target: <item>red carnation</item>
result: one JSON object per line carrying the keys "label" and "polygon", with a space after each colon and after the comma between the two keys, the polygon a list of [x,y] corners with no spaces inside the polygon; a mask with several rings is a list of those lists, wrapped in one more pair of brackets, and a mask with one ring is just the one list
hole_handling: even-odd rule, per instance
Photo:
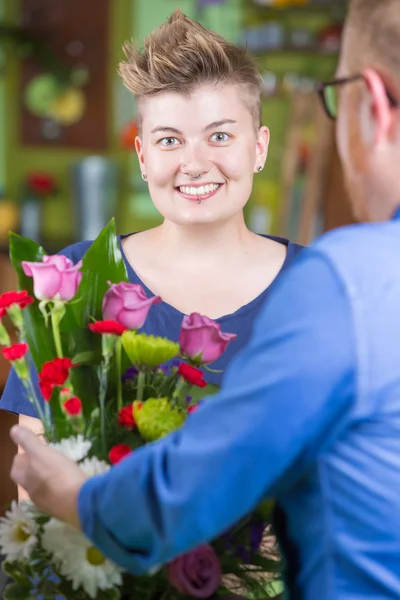
{"label": "red carnation", "polygon": [[108,456],[111,464],[115,465],[132,453],[132,449],[128,445],[124,444],[118,444],[113,446],[110,451]]}
{"label": "red carnation", "polygon": [[206,387],[207,385],[206,381],[204,381],[204,375],[202,371],[186,363],[181,362],[178,369],[178,374],[186,381],[192,385],[195,385],[202,388]]}
{"label": "red carnation", "polygon": [[118,415],[118,424],[122,427],[129,430],[133,430],[136,426],[135,420],[133,416],[133,407],[131,403],[130,405],[123,407],[120,411]]}
{"label": "red carnation", "polygon": [[199,405],[192,405],[187,408],[187,413],[192,413],[196,411],[199,407]]}
{"label": "red carnation", "polygon": [[73,396],[64,402],[63,407],[65,411],[69,416],[74,417],[79,416],[82,412],[82,401],[77,396]]}
{"label": "red carnation", "polygon": [[42,368],[41,372],[39,374],[39,378],[41,381],[45,381],[50,384],[59,386],[63,385],[69,376],[69,371],[73,366],[71,359],[67,358],[56,358],[53,360],[45,363]]}
{"label": "red carnation", "polygon": [[89,324],[89,328],[92,332],[102,334],[100,335],[107,334],[120,336],[128,329],[116,321],[110,320],[105,320],[103,321],[98,321],[94,323]]}
{"label": "red carnation", "polygon": [[51,398],[54,386],[50,383],[46,381],[39,380],[39,387],[43,397],[45,401],[49,402]]}
{"label": "red carnation", "polygon": [[24,343],[16,344],[11,346],[2,348],[2,353],[5,359],[12,362],[22,359],[26,354],[28,350],[28,345]]}
{"label": "red carnation", "polygon": [[15,291],[6,292],[0,295],[0,308],[3,311],[15,304],[19,305],[20,308],[23,309],[30,304],[34,302],[34,299],[30,296],[26,290],[24,290],[19,292]]}

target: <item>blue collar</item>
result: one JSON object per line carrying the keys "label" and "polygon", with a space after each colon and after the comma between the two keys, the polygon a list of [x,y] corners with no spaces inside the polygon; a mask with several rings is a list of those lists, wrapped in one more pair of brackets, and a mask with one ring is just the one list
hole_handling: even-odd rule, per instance
{"label": "blue collar", "polygon": [[394,220],[400,220],[400,204],[395,211],[392,218]]}

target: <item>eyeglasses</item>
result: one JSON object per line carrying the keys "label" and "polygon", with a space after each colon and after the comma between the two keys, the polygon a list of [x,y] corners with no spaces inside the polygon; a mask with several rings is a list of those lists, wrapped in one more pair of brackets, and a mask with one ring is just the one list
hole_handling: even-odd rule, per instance
{"label": "eyeglasses", "polygon": [[[337,117],[339,93],[338,87],[342,85],[364,79],[362,75],[355,75],[350,77],[337,79],[328,82],[317,84],[316,90],[322,102],[325,111],[329,118],[335,120]],[[389,101],[393,108],[397,107],[399,103],[390,92],[386,88],[386,94]]]}

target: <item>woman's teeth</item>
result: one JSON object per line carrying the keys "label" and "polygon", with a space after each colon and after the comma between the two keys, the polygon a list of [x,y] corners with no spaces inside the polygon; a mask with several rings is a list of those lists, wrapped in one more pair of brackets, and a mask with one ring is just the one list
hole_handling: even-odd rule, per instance
{"label": "woman's teeth", "polygon": [[198,187],[182,186],[179,187],[180,192],[186,195],[192,195],[195,197],[200,197],[203,195],[207,195],[215,191],[219,188],[219,184],[211,184],[207,185]]}

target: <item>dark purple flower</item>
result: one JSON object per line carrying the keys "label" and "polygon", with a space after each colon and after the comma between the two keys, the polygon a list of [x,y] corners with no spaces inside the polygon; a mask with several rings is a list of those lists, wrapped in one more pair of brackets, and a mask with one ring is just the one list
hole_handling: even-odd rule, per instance
{"label": "dark purple flower", "polygon": [[249,524],[245,533],[247,538],[243,541],[243,533],[241,533],[240,542],[237,535],[236,540],[235,537],[230,530],[225,533],[220,537],[225,541],[226,548],[232,551],[234,555],[242,560],[246,564],[251,564],[252,558],[258,551],[263,538],[264,531],[267,525],[258,518],[253,518]]}
{"label": "dark purple flower", "polygon": [[221,578],[221,568],[219,559],[213,548],[207,544],[203,544],[190,552],[179,557],[169,564],[167,567],[168,578],[170,583],[179,593],[196,598],[209,598],[218,589]]}
{"label": "dark purple flower", "polygon": [[125,382],[134,380],[137,376],[138,376],[139,372],[134,366],[130,367],[129,367],[122,376],[122,381]]}

